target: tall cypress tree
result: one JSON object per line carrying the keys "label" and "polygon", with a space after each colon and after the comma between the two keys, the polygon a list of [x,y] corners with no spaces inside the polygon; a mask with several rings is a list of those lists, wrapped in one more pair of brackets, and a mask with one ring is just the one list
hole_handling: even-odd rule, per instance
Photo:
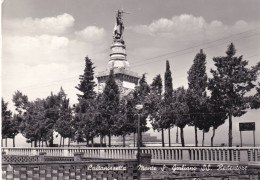
{"label": "tall cypress tree", "polygon": [[[195,130],[195,146],[198,146],[197,127],[201,125],[203,125],[203,121],[205,117],[206,116],[202,116],[203,113],[205,113],[205,109],[207,100],[206,90],[207,84],[206,63],[206,56],[203,52],[203,50],[200,50],[200,54],[199,52],[195,57],[193,61],[193,65],[191,67],[188,72],[188,98],[189,96],[188,104],[190,112],[191,121],[191,125],[193,125]],[[203,130],[203,127],[199,128]]]}
{"label": "tall cypress tree", "polygon": [[174,125],[174,120],[173,118],[171,104],[172,104],[173,90],[172,77],[170,67],[169,61],[167,59],[166,64],[166,69],[164,77],[165,77],[165,90],[164,94],[165,108],[165,120],[168,126],[168,132],[169,146],[171,146],[170,128]]}
{"label": "tall cypress tree", "polygon": [[111,70],[105,86],[104,90],[102,94],[101,112],[102,119],[105,121],[101,124],[105,127],[107,127],[105,131],[107,131],[107,135],[109,136],[109,148],[111,145],[111,136],[115,133],[113,127],[116,121],[117,114],[119,111],[119,94],[120,94],[118,86],[115,81],[114,77],[113,70]]}
{"label": "tall cypress tree", "polygon": [[213,58],[216,67],[216,71],[211,69],[212,76],[214,77],[209,79],[209,89],[212,91],[219,91],[220,98],[218,98],[218,102],[223,108],[223,112],[226,112],[229,122],[229,129],[228,142],[230,147],[232,147],[232,117],[239,117],[247,112],[248,104],[246,93],[255,87],[254,83],[257,79],[258,72],[260,69],[260,62],[255,66],[251,68],[247,67],[249,61],[243,60],[243,56],[235,57],[236,51],[235,47],[232,42],[228,47],[226,52],[226,56]]}

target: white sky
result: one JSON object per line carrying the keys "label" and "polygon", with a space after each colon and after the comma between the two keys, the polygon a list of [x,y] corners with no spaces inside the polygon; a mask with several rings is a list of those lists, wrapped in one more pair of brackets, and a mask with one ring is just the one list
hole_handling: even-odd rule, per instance
{"label": "white sky", "polygon": [[[52,92],[57,93],[62,86],[73,104],[77,102],[75,86],[79,83],[78,76],[83,73],[85,56],[89,56],[96,67],[96,72],[103,71],[107,67],[112,39],[112,32],[115,21],[115,10],[122,8],[129,13],[124,16],[125,29],[124,38],[127,48],[127,56],[131,69],[140,74],[146,73],[149,84],[157,74],[164,76],[166,59],[170,61],[174,88],[181,86],[187,87],[187,73],[197,52],[202,48],[207,56],[207,72],[213,67],[212,57],[225,55],[226,48],[230,42],[234,42],[238,55],[243,55],[249,62],[250,66],[255,65],[260,60],[260,0],[228,0],[210,1],[198,0],[191,1],[185,0],[162,1],[156,0],[121,0],[98,0],[94,1],[86,0],[53,0],[5,0],[2,6],[2,97],[9,103],[9,108],[13,109],[12,102],[12,96],[16,90],[20,90],[32,100],[47,97]],[[259,120],[259,110],[255,110],[235,120],[233,126],[234,142],[239,142],[238,122]],[[227,123],[216,131],[216,143],[227,142]],[[185,128],[186,143],[193,143],[193,128]],[[260,123],[257,121],[256,136],[260,137]],[[210,142],[211,130],[206,137],[206,142]],[[250,143],[252,138],[249,134],[245,139]],[[260,144],[260,139],[255,140]],[[188,136],[191,131],[192,137]]]}

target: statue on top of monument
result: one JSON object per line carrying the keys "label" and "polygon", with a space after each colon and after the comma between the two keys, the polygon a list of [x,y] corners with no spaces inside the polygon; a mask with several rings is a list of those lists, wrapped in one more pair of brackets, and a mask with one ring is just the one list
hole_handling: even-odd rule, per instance
{"label": "statue on top of monument", "polygon": [[118,10],[116,16],[116,23],[114,29],[114,33],[113,38],[116,39],[122,39],[122,35],[124,30],[124,26],[122,17],[123,13],[127,13],[122,10]]}

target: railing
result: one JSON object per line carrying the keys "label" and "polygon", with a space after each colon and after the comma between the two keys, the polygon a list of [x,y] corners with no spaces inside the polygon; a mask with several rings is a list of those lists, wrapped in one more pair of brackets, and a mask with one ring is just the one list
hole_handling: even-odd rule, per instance
{"label": "railing", "polygon": [[[165,162],[169,161],[173,162],[200,162],[200,161],[212,163],[227,162],[260,162],[260,147],[142,147],[141,150],[142,153],[147,153],[151,154],[153,162]],[[78,148],[74,147],[61,147],[57,148],[53,147],[39,147],[35,148],[2,148],[2,151],[5,151],[6,155],[34,156],[39,154],[41,152],[46,152],[46,156],[68,157],[72,157],[77,152],[82,152],[85,158],[93,158],[116,159],[136,159],[137,149],[133,147],[109,148],[94,148],[90,147],[86,148],[82,147]]]}

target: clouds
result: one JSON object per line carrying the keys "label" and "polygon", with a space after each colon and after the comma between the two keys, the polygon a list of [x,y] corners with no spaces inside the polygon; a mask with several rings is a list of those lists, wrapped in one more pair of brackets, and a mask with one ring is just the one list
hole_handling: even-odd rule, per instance
{"label": "clouds", "polygon": [[[58,89],[62,85],[67,88],[64,90],[71,91],[70,95],[76,96],[76,93],[73,87],[77,84],[77,77],[66,86],[66,82],[57,82],[46,86],[43,82],[50,82],[54,80],[64,79],[72,77],[76,77],[83,72],[84,66],[84,57],[88,56],[93,60],[95,64],[101,63],[108,55],[103,52],[104,48],[108,48],[109,46],[104,39],[106,32],[104,28],[91,25],[79,30],[75,30],[75,20],[72,15],[65,13],[53,17],[35,18],[28,17],[23,19],[5,19],[3,23],[3,46],[2,50],[3,54],[3,59],[2,63],[3,67],[3,96],[9,98],[7,99],[10,103],[12,94],[17,90],[20,89],[31,98],[44,97],[48,96],[51,91]],[[75,103],[76,98],[71,101]],[[28,87],[37,87],[35,88],[23,88]]]}
{"label": "clouds", "polygon": [[80,31],[76,31],[75,34],[80,37],[78,38],[83,38],[87,41],[89,42],[98,43],[103,40],[104,40],[104,38],[106,34],[104,28],[99,28],[95,26],[89,26],[84,29]]}
{"label": "clouds", "polygon": [[7,33],[12,34],[17,35],[15,34],[24,35],[30,35],[51,34],[62,34],[66,33],[69,29],[70,28],[74,26],[75,19],[70,14],[64,13],[64,14],[54,17],[36,18],[34,19],[30,17],[28,17],[24,19],[9,19],[4,21],[4,32],[9,32]]}
{"label": "clouds", "polygon": [[146,25],[138,25],[129,28],[137,33],[144,34],[152,36],[166,37],[173,38],[179,38],[179,36],[187,36],[197,34],[205,36],[206,35],[212,35],[216,33],[229,34],[236,33],[242,30],[245,30],[256,25],[252,23],[251,24],[243,20],[239,20],[232,25],[226,25],[222,22],[218,20],[214,20],[210,22],[206,22],[204,18],[200,16],[197,17],[190,14],[183,14],[176,16],[174,16],[170,19],[162,18],[155,20],[150,24]]}

